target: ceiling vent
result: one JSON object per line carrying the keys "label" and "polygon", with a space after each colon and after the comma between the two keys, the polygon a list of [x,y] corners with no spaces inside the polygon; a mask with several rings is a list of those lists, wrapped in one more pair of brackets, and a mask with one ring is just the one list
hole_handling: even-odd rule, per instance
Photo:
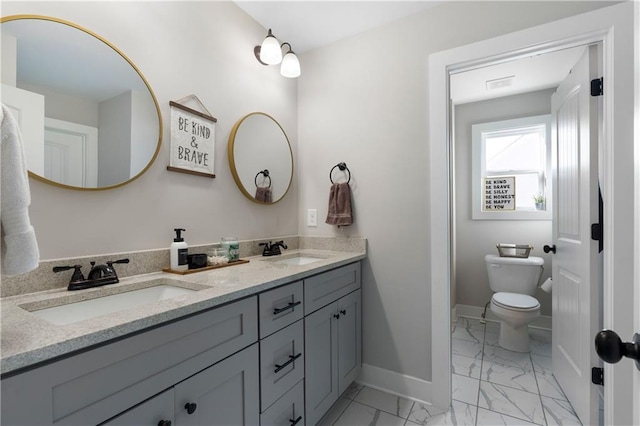
{"label": "ceiling vent", "polygon": [[486,81],[486,90],[493,90],[502,88],[511,87],[515,78],[515,74],[510,76],[508,76],[496,79]]}

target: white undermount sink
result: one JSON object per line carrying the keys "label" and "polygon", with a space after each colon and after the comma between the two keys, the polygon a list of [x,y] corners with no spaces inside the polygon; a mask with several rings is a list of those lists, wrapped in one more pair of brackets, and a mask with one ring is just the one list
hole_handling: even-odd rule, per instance
{"label": "white undermount sink", "polygon": [[191,294],[197,291],[192,289],[166,284],[162,284],[153,286],[95,298],[91,299],[71,302],[57,306],[36,310],[31,310],[27,308],[32,314],[56,325],[65,325],[92,318],[133,308],[142,305],[171,298],[182,295]]}

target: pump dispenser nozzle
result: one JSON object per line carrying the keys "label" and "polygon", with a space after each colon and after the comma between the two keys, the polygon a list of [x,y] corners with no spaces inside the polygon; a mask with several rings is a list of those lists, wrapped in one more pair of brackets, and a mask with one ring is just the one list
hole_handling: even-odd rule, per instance
{"label": "pump dispenser nozzle", "polygon": [[181,237],[181,232],[186,231],[185,229],[181,228],[175,228],[174,230],[176,233],[176,239],[175,237],[173,241],[176,242],[180,242],[184,241],[184,238]]}

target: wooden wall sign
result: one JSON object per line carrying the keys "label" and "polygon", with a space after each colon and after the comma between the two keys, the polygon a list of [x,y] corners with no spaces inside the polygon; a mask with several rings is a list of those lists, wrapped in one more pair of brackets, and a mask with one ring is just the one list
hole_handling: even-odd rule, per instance
{"label": "wooden wall sign", "polygon": [[171,115],[171,147],[170,164],[167,169],[173,171],[214,178],[215,134],[215,124],[218,120],[209,114],[198,111],[177,102],[170,101]]}
{"label": "wooden wall sign", "polygon": [[500,177],[485,177],[483,180],[483,211],[512,211],[516,209],[515,186],[515,176],[502,176]]}

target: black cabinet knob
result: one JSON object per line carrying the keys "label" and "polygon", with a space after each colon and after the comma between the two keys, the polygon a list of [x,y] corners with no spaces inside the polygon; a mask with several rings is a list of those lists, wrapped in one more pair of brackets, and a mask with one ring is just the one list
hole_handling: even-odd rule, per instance
{"label": "black cabinet knob", "polygon": [[333,317],[337,319],[341,318],[340,317],[340,315],[338,314],[334,314]]}
{"label": "black cabinet knob", "polygon": [[157,426],[171,426],[172,424],[173,423],[169,420],[160,420]]}
{"label": "black cabinet knob", "polygon": [[346,313],[346,310],[342,310],[341,309],[340,314],[345,315],[346,315],[347,311]]}
{"label": "black cabinet knob", "polygon": [[190,415],[194,413],[195,412],[197,408],[197,404],[195,403],[187,403],[184,408],[186,409],[188,414]]}
{"label": "black cabinet knob", "polygon": [[619,336],[614,331],[608,330],[603,330],[598,332],[595,338],[596,351],[599,357],[604,361],[608,363],[617,363],[624,357],[633,358],[640,369],[640,335],[636,333],[633,342],[622,342]]}
{"label": "black cabinet knob", "polygon": [[547,253],[551,252],[555,254],[556,252],[556,246],[554,245],[548,246],[550,245],[544,245],[543,250],[546,254]]}

